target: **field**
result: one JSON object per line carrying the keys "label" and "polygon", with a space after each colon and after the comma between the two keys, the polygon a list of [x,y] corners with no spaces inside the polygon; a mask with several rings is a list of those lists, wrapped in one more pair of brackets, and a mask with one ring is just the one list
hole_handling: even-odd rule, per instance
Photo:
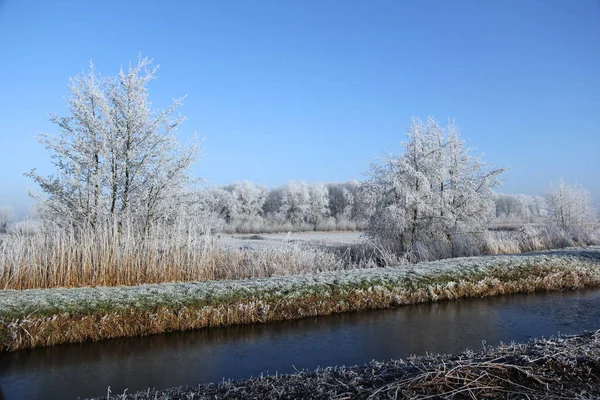
{"label": "field", "polygon": [[244,249],[259,250],[279,248],[288,248],[299,245],[304,246],[308,245],[324,247],[337,247],[346,245],[363,244],[366,242],[366,238],[359,232],[292,232],[284,234],[279,233],[275,234],[235,234],[223,235],[220,239],[224,246],[231,248]]}

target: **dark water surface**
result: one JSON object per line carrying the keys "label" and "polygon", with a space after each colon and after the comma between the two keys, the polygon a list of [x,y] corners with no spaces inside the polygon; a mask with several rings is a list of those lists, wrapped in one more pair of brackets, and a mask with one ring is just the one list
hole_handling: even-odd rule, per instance
{"label": "dark water surface", "polygon": [[0,399],[72,399],[106,395],[109,385],[113,393],[133,392],[151,387],[161,388],[227,379],[240,379],[267,373],[286,373],[305,368],[313,369],[320,366],[363,364],[373,359],[384,360],[429,352],[438,353],[455,353],[468,349],[480,349],[484,340],[489,345],[513,341],[524,341],[536,337],[576,333],[600,328],[600,290],[521,295],[408,306],[391,310],[361,312],[261,325],[206,329],[193,332],[175,333],[145,337],[108,340],[96,343],[60,346],[0,354]]}

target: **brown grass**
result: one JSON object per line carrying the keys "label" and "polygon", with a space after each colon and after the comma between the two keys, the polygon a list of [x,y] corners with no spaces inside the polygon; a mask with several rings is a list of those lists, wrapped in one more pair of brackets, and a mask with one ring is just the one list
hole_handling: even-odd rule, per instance
{"label": "brown grass", "polygon": [[188,220],[177,224],[163,228],[157,227],[148,238],[127,230],[118,233],[110,229],[84,231],[77,234],[61,231],[46,233],[0,235],[0,289],[18,289],[96,286],[130,286],[154,283],[241,279],[302,274],[323,271],[405,264],[409,261],[429,261],[456,256],[511,254],[594,243],[592,242],[575,243],[549,229],[528,229],[521,232],[489,232],[464,241],[459,250],[453,250],[432,242],[421,254],[395,254],[365,243],[323,248],[293,245],[265,250],[222,248],[217,239],[209,233],[210,229],[193,226]]}
{"label": "brown grass", "polygon": [[141,284],[251,278],[289,275],[329,270],[339,270],[349,267],[338,257],[321,249],[293,246],[269,250],[227,249],[218,247],[214,238],[208,235],[196,236],[186,232],[158,232],[154,237],[145,240],[125,234],[118,237],[109,231],[102,234],[84,232],[79,238],[67,233],[23,235],[19,234],[0,236],[0,289],[18,289],[96,286],[132,286]]}

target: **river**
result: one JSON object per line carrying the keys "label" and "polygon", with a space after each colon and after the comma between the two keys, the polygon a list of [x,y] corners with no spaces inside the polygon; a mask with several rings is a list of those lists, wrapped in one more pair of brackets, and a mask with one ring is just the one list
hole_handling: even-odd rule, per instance
{"label": "river", "polygon": [[483,344],[496,346],[499,342],[524,341],[536,337],[576,333],[600,328],[600,289],[587,291],[528,294],[423,304],[388,310],[360,312],[268,324],[206,329],[190,332],[181,332],[138,338],[123,338],[92,343],[58,346],[0,354],[0,399],[12,400],[37,399],[73,399],[107,395],[109,385],[112,393],[134,392],[152,387],[160,389],[180,385],[220,381],[224,379],[241,379],[264,374],[287,373],[297,369],[313,369],[320,366],[364,364],[374,359],[380,360],[432,353],[455,353],[470,349],[480,349]]}

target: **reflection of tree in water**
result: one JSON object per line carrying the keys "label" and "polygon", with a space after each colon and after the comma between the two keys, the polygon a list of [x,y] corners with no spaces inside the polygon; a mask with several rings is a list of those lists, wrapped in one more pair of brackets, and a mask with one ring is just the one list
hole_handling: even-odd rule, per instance
{"label": "reflection of tree in water", "polygon": [[[295,343],[289,343],[289,337],[299,337],[314,341],[327,336],[336,325],[348,325],[355,317],[351,314],[276,323],[201,329],[196,331],[179,332],[141,337],[115,339],[89,343],[55,346],[2,354],[0,373],[5,379],[14,379],[38,372],[43,374],[46,387],[38,387],[42,394],[51,388],[63,393],[74,393],[83,397],[102,395],[110,384],[112,393],[121,393],[125,388],[141,390],[150,386],[158,388],[220,379],[234,373],[237,367],[247,372],[251,367],[258,370],[249,374],[263,373],[262,360],[250,359],[249,355],[261,354],[262,349],[284,359],[285,354],[279,354],[274,342],[285,342],[286,350],[294,349]],[[236,358],[236,351],[245,352],[243,359]],[[33,388],[22,388],[30,394]]]}
{"label": "reflection of tree in water", "polygon": [[[178,359],[192,358],[197,351],[201,354],[194,359],[204,373],[210,374],[214,364],[211,345],[215,340],[199,330],[199,334],[189,333],[168,334],[100,341],[101,342],[53,346],[4,354],[0,370],[0,374],[5,380],[43,374],[45,379],[35,383],[45,387],[38,387],[41,393],[49,392],[51,388],[59,393],[72,393],[83,398],[105,394],[109,385],[113,393],[122,393],[127,387],[141,390],[151,386],[162,387],[161,383],[174,374],[167,372],[173,368],[184,376],[186,371],[183,365],[175,365]],[[23,387],[34,399],[33,387]]]}
{"label": "reflection of tree in water", "polygon": [[[412,354],[423,355],[428,352],[433,353],[457,353],[467,349],[480,350],[484,340],[487,345],[495,345],[501,342],[526,341],[531,337],[556,335],[558,331],[565,332],[566,327],[571,326],[575,323],[579,330],[572,328],[574,333],[582,329],[581,320],[596,321],[600,312],[596,315],[590,312],[591,308],[582,297],[586,296],[584,292],[557,292],[551,293],[517,294],[504,296],[429,303],[376,312],[385,321],[379,326],[376,319],[372,321],[371,329],[365,332],[365,345],[371,354],[380,354],[384,359],[405,357]],[[590,297],[596,299],[595,295],[591,293]]]}
{"label": "reflection of tree in water", "polygon": [[[245,343],[252,342],[261,336],[265,330],[265,325],[255,326],[238,326],[223,328],[213,328],[201,329],[196,331],[178,332],[140,337],[134,337],[105,340],[99,342],[53,346],[4,354],[7,359],[3,366],[11,365],[15,367],[36,365],[40,368],[48,369],[57,366],[79,365],[83,363],[106,362],[112,361],[123,362],[133,355],[137,356],[155,353],[186,351],[192,351],[196,348],[210,349],[214,345],[234,341]],[[275,326],[268,330],[276,330]]]}

